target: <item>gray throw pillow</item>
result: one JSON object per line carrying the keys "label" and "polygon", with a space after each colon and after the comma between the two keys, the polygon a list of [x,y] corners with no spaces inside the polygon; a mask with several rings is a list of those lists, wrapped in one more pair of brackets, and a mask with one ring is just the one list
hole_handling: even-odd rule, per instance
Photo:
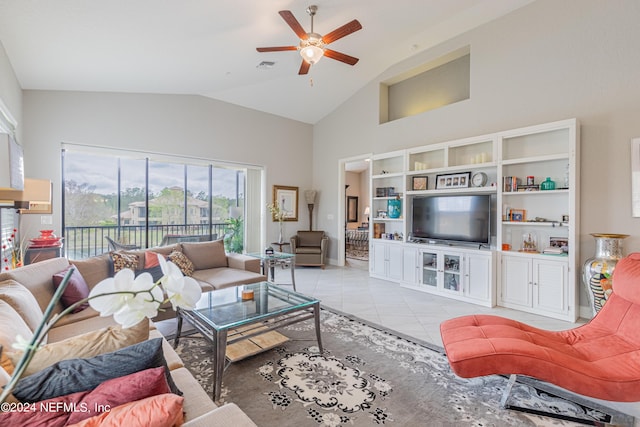
{"label": "gray throw pillow", "polygon": [[164,367],[167,381],[172,392],[179,395],[183,395],[173,381],[164,357],[162,347],[162,338],[155,338],[110,353],[106,353],[89,359],[72,359],[61,361],[41,371],[21,379],[12,392],[19,401],[30,403],[78,392],[92,390],[105,381],[151,368]]}

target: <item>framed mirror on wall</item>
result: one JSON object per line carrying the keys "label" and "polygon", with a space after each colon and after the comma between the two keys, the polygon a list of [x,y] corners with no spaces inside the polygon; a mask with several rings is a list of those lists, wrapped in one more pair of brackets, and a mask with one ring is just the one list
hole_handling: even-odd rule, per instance
{"label": "framed mirror on wall", "polygon": [[358,222],[358,197],[354,196],[347,196],[347,205],[346,214],[347,222],[351,223],[354,222]]}
{"label": "framed mirror on wall", "polygon": [[640,137],[631,139],[631,168],[632,210],[632,217],[640,217]]}

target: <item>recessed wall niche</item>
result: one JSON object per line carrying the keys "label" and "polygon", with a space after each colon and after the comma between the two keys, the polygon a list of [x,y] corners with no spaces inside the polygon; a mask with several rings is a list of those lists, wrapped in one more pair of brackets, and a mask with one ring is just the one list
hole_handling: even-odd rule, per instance
{"label": "recessed wall niche", "polygon": [[470,98],[470,46],[462,48],[380,83],[380,124],[411,116]]}

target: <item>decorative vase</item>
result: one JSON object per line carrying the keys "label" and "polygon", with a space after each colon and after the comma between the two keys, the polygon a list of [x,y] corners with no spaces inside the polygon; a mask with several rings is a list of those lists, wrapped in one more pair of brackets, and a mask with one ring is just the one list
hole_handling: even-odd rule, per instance
{"label": "decorative vase", "polygon": [[41,236],[40,234],[40,239],[55,239],[58,237],[54,234],[54,230],[40,230]]}
{"label": "decorative vase", "polygon": [[401,201],[398,197],[394,199],[389,199],[387,205],[387,216],[390,218],[399,218],[401,215]]}
{"label": "decorative vase", "polygon": [[540,190],[544,191],[545,190],[554,190],[555,188],[555,182],[550,179],[550,177],[547,177],[545,181],[543,181],[540,185]]}
{"label": "decorative vase", "polygon": [[590,234],[596,239],[596,251],[593,257],[586,260],[583,266],[583,283],[586,288],[593,314],[596,315],[605,303],[612,291],[612,282],[611,277],[617,263],[623,256],[622,240],[630,236],[623,234],[615,234],[594,233]]}
{"label": "decorative vase", "polygon": [[279,234],[278,243],[283,243],[283,223],[281,220],[279,223]]}

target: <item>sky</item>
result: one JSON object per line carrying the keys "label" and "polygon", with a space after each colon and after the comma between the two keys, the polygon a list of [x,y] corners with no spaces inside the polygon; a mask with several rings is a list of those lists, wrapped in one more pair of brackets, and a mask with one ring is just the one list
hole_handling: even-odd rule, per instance
{"label": "sky", "polygon": [[[78,184],[87,183],[95,187],[95,193],[102,194],[112,194],[117,193],[117,171],[118,159],[114,157],[66,150],[64,161],[64,179],[69,180],[75,180]],[[151,161],[149,183],[151,192],[157,193],[165,188],[175,186],[184,187],[184,172],[183,163],[174,163]],[[145,162],[142,158],[137,159],[121,157],[122,178],[122,189],[131,188],[145,188]],[[236,170],[214,167],[213,174],[213,196],[219,195],[235,200],[236,184]],[[208,192],[208,167],[198,165],[189,165],[187,170],[188,190],[196,195],[201,191]]]}

